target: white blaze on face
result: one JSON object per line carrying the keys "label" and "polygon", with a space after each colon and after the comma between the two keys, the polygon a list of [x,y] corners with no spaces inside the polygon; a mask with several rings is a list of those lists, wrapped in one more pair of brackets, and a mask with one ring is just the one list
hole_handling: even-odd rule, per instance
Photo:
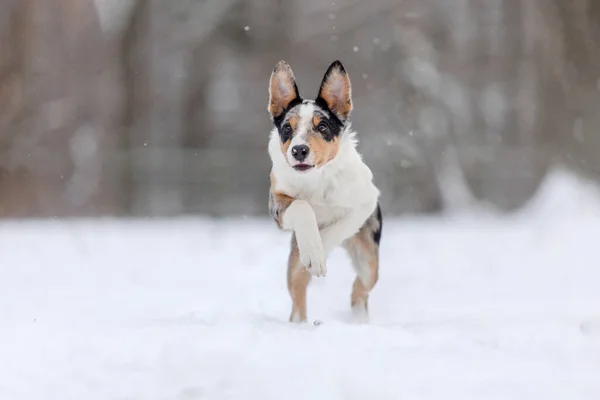
{"label": "white blaze on face", "polygon": [[[308,103],[300,105],[298,115],[298,123],[296,131],[287,152],[287,158],[291,165],[301,164],[292,156],[292,148],[297,145],[308,145],[308,133],[311,128],[312,121],[315,109],[314,105],[311,103]],[[301,163],[312,165],[314,164],[312,150],[306,159]]]}

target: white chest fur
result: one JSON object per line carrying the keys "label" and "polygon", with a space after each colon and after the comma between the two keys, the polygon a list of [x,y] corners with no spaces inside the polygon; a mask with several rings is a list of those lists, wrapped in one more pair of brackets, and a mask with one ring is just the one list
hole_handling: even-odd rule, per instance
{"label": "white chest fur", "polygon": [[312,207],[316,217],[319,228],[329,226],[352,212],[362,208],[369,216],[375,209],[379,195],[379,191],[372,182],[372,172],[363,161],[355,146],[355,140],[350,132],[344,132],[338,154],[334,159],[320,169],[303,172],[295,171],[286,161],[280,149],[278,133],[273,130],[269,143],[269,151],[273,164],[272,172],[275,178],[276,190],[298,199],[307,201]]}

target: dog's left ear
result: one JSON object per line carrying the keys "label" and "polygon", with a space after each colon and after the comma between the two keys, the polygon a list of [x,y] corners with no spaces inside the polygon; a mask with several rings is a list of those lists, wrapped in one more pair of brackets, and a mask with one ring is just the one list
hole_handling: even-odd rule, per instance
{"label": "dog's left ear", "polygon": [[347,73],[341,62],[336,60],[328,68],[323,78],[319,92],[318,98],[322,99],[333,112],[343,121],[347,119],[353,109],[351,94],[351,83]]}

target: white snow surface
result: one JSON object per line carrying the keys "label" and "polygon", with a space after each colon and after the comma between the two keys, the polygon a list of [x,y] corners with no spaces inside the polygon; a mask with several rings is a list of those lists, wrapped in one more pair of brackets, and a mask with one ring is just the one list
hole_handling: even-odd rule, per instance
{"label": "white snow surface", "polygon": [[533,200],[515,215],[498,217],[490,213],[432,218],[384,219],[380,280],[371,295],[369,324],[358,324],[349,319],[349,296],[353,275],[346,253],[337,248],[328,259],[328,277],[313,280],[308,293],[309,324],[289,324],[290,301],[286,286],[286,261],[290,235],[277,230],[271,220],[196,220],[5,222],[0,225],[0,400],[224,399],[370,399],[562,399],[600,399],[600,196],[596,188],[561,171],[550,176]]}

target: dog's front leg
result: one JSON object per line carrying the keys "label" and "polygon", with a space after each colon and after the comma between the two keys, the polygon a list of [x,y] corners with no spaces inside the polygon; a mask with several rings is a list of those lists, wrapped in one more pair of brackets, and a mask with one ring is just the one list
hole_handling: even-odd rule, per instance
{"label": "dog's front leg", "polygon": [[287,208],[282,218],[282,225],[283,229],[294,231],[298,247],[300,261],[313,275],[320,276],[325,276],[327,271],[326,268],[325,254],[315,214],[309,203],[303,200],[294,200]]}
{"label": "dog's front leg", "polygon": [[345,240],[357,233],[369,216],[373,213],[375,206],[371,207],[371,204],[369,204],[351,211],[333,224],[321,229],[320,233],[323,244],[323,249],[326,256],[333,248],[334,248],[341,244]]}

